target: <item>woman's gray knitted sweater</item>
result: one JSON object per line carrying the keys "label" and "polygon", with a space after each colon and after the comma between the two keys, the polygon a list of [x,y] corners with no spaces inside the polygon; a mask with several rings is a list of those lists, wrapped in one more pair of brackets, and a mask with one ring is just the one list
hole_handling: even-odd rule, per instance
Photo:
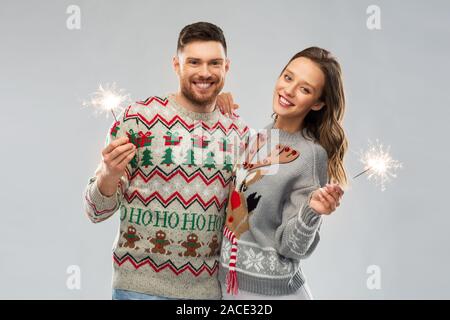
{"label": "woman's gray knitted sweater", "polygon": [[272,295],[287,295],[297,291],[306,282],[299,263],[311,254],[319,241],[319,230],[322,218],[309,207],[311,193],[327,183],[327,168],[328,158],[325,149],[310,138],[303,137],[301,131],[291,134],[268,125],[259,137],[250,142],[249,154],[240,168],[236,169],[236,178],[231,187],[228,205],[225,231],[229,231],[235,238],[236,252],[230,237],[223,237],[219,278],[222,285],[226,286],[226,278],[231,262],[236,271],[239,289],[259,294]]}

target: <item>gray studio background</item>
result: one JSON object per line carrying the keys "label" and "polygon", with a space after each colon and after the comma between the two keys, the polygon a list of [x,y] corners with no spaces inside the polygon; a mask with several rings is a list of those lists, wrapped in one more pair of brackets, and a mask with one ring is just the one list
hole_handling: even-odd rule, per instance
{"label": "gray studio background", "polygon": [[[378,139],[391,147],[392,156],[403,163],[403,167],[384,192],[363,177],[353,181],[340,208],[331,216],[326,218],[321,232],[322,240],[317,250],[303,265],[315,299],[450,299],[450,219],[448,207],[449,109],[450,4],[446,1],[255,1],[55,1],[10,1],[0,0],[0,71],[1,137],[0,222],[2,237],[0,244],[0,299],[111,299],[111,250],[118,226],[118,215],[103,223],[93,225],[82,210],[82,193],[99,160],[104,138],[112,121],[80,106],[101,83],[116,82],[136,99],[177,90],[177,80],[171,66],[178,33],[184,25],[202,20],[219,24],[226,34],[232,63],[225,89],[232,92],[241,107],[239,114],[253,127],[261,127],[269,121],[274,83],[282,67],[294,53],[310,45],[318,45],[329,49],[340,59],[343,68],[348,105],[345,123],[351,149],[345,160],[350,177],[362,170],[356,153],[367,146],[368,139]],[[68,5],[78,5],[81,10],[81,30],[69,30],[66,25]],[[381,30],[369,30],[366,25],[368,5],[378,5],[381,10]],[[66,284],[68,277],[67,268],[72,265],[80,266],[81,274],[81,290],[70,290]],[[372,290],[367,286],[368,270],[374,264],[381,272],[381,289]]]}

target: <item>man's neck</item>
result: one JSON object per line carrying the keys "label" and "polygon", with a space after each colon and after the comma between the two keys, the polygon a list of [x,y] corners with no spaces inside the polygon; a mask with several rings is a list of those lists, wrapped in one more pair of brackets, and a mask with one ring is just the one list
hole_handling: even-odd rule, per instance
{"label": "man's neck", "polygon": [[188,110],[188,111],[202,113],[208,113],[213,112],[215,108],[216,100],[215,100],[210,104],[203,106],[198,105],[193,103],[184,96],[181,92],[177,92],[175,95],[176,102],[182,107]]}

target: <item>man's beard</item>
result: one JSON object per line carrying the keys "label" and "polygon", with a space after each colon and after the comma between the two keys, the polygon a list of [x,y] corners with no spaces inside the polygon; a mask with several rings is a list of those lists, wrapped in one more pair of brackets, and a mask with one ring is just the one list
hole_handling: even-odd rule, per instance
{"label": "man's beard", "polygon": [[[213,103],[221,91],[224,85],[224,81],[218,83],[216,78],[213,85],[217,86],[214,91],[210,95],[206,96],[201,96],[197,95],[194,91],[189,88],[196,85],[189,80],[181,82],[181,92],[187,100],[188,100],[194,105],[201,107],[205,107]],[[197,81],[204,81],[213,80],[210,78],[206,79],[200,79]]]}

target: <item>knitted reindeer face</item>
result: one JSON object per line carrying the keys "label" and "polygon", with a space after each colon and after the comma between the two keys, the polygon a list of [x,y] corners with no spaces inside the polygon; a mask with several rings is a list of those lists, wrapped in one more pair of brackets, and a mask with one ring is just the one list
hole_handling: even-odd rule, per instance
{"label": "knitted reindeer face", "polygon": [[285,145],[277,145],[270,153],[267,157],[260,161],[252,162],[255,156],[258,152],[266,143],[266,136],[258,134],[255,142],[250,148],[246,160],[242,165],[238,165],[233,180],[230,184],[230,194],[227,207],[227,216],[225,224],[228,228],[238,238],[249,229],[249,225],[248,221],[250,216],[260,200],[261,196],[256,193],[252,193],[246,198],[244,194],[248,187],[261,179],[265,175],[269,173],[269,171],[261,169],[276,164],[283,164],[291,162],[298,158],[299,152]]}

